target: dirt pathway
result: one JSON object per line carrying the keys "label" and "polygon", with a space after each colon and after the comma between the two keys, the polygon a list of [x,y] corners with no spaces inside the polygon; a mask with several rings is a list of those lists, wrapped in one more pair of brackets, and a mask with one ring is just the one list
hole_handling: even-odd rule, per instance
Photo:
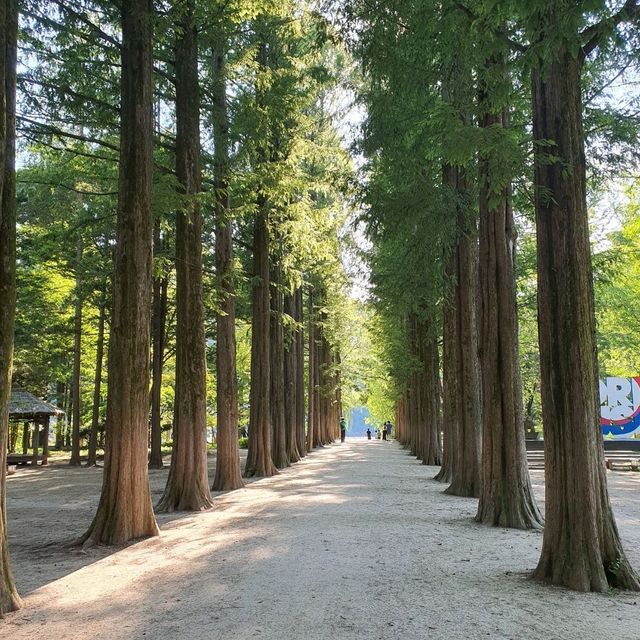
{"label": "dirt pathway", "polygon": [[[99,494],[100,471],[63,468],[20,472],[9,481],[9,515],[14,569],[26,608],[0,622],[0,637],[16,639],[202,639],[337,640],[498,638],[524,640],[563,638],[636,640],[640,639],[640,594],[578,594],[533,583],[525,575],[536,565],[542,534],[485,528],[472,522],[476,501],[443,495],[441,485],[431,480],[436,469],[422,466],[393,443],[350,440],[317,452],[275,478],[256,481],[244,489],[217,497],[214,511],[161,518],[162,536],[115,551],[95,549],[85,553],[63,549],[60,542],[80,534],[87,526]],[[640,474],[610,474],[613,499],[625,545],[635,566],[640,569]],[[152,473],[153,493],[161,492],[166,471]],[[534,472],[539,486],[541,472]]]}

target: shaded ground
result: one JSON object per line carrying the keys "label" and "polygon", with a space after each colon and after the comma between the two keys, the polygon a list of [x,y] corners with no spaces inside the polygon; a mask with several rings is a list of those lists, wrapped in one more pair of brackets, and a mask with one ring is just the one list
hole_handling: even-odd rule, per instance
{"label": "shaded ground", "polygon": [[[66,550],[61,544],[80,535],[90,522],[98,500],[102,471],[53,466],[47,469],[23,469],[8,479],[10,542],[16,579],[26,608],[0,622],[0,636],[9,638],[104,639],[180,638],[238,640],[254,637],[277,640],[419,639],[596,639],[639,640],[640,593],[579,594],[538,584],[526,578],[538,560],[541,533],[486,528],[473,523],[476,501],[443,495],[443,486],[431,480],[437,469],[422,466],[393,443],[348,439],[346,444],[326,447],[274,478],[256,481],[239,491],[218,496],[211,512],[160,516],[162,536],[119,549]],[[610,489],[624,544],[635,567],[640,568],[640,474],[609,472]],[[150,472],[154,500],[161,494],[167,470]],[[537,494],[542,499],[542,471],[533,471]]]}

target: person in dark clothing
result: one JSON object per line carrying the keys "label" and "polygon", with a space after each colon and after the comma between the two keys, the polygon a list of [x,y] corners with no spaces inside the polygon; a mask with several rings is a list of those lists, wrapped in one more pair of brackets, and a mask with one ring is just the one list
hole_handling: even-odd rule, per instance
{"label": "person in dark clothing", "polygon": [[368,428],[366,434],[367,432],[367,439],[370,440],[371,440],[371,437],[372,433],[370,428]]}
{"label": "person in dark clothing", "polygon": [[387,424],[385,423],[383,424],[382,435],[382,440],[387,440]]}
{"label": "person in dark clothing", "polygon": [[347,427],[347,423],[345,418],[341,416],[340,423],[340,432],[341,442],[345,442],[346,433]]}

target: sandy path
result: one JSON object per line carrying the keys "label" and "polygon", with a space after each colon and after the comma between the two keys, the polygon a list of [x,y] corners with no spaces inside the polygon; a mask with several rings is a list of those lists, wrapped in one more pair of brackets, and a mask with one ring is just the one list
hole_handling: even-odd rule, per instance
{"label": "sandy path", "polygon": [[[585,595],[539,585],[526,578],[538,558],[542,534],[479,527],[472,520],[476,501],[443,495],[442,485],[430,480],[436,469],[419,465],[394,443],[354,440],[317,452],[277,477],[258,481],[239,491],[220,496],[212,512],[161,518],[162,536],[113,552],[103,549],[70,553],[60,548],[60,540],[79,534],[88,523],[99,492],[99,471],[64,468],[21,472],[9,481],[9,505],[15,573],[27,607],[0,623],[0,638],[104,639],[179,638],[241,640],[254,637],[273,640],[430,638],[595,639],[639,640],[640,636],[640,594]],[[635,566],[640,569],[640,474],[610,474],[612,494],[625,545]],[[166,471],[154,472],[151,488],[160,492]],[[34,550],[34,541],[50,543]],[[541,472],[533,472],[539,486]]]}

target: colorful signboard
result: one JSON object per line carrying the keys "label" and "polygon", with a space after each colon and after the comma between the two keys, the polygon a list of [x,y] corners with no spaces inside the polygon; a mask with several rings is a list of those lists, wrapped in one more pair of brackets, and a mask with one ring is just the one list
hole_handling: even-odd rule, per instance
{"label": "colorful signboard", "polygon": [[628,438],[640,430],[640,377],[629,378],[615,377],[608,377],[600,381],[600,405],[601,417],[600,422],[603,436],[617,438]]}

